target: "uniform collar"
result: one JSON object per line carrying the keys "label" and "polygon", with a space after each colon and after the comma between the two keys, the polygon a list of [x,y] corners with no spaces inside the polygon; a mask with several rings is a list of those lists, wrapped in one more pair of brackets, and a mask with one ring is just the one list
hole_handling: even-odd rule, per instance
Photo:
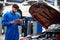
{"label": "uniform collar", "polygon": [[10,11],[12,15],[15,15],[17,13],[13,13],[12,11]]}

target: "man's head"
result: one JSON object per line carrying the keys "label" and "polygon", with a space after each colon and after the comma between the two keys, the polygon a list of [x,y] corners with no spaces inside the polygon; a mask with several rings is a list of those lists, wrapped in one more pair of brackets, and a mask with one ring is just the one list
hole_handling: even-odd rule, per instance
{"label": "man's head", "polygon": [[12,11],[13,13],[17,12],[17,11],[19,8],[20,7],[16,4],[13,4],[12,7]]}

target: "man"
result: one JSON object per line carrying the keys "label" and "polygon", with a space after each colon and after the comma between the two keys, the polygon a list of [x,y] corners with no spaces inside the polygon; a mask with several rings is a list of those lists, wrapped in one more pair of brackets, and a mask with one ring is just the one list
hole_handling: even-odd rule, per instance
{"label": "man", "polygon": [[8,12],[7,11],[4,15],[3,13],[2,20],[2,24],[3,26],[7,26],[5,38],[5,40],[19,40],[19,36],[18,27],[18,23],[19,25],[21,21],[20,18],[19,13],[18,15],[17,11],[19,8],[20,7],[16,4],[13,4],[12,6],[12,10]]}

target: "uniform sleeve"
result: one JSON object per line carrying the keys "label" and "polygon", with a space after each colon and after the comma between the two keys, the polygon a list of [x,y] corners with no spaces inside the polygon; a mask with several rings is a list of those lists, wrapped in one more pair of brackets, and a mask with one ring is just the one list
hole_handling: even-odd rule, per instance
{"label": "uniform sleeve", "polygon": [[2,17],[2,26],[6,26],[10,25],[10,21],[9,23],[7,19],[7,14],[4,14]]}

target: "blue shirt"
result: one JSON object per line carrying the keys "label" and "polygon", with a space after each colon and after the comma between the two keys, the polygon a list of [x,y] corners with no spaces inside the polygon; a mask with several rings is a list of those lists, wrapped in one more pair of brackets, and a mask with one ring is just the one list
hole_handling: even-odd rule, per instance
{"label": "blue shirt", "polygon": [[16,12],[17,13],[13,13],[12,11],[10,11],[8,12],[4,14],[3,13],[2,20],[2,24],[3,26],[7,26],[6,35],[5,40],[18,40],[19,38],[18,25],[19,24],[11,24],[11,22],[17,19],[20,19],[20,15]]}

